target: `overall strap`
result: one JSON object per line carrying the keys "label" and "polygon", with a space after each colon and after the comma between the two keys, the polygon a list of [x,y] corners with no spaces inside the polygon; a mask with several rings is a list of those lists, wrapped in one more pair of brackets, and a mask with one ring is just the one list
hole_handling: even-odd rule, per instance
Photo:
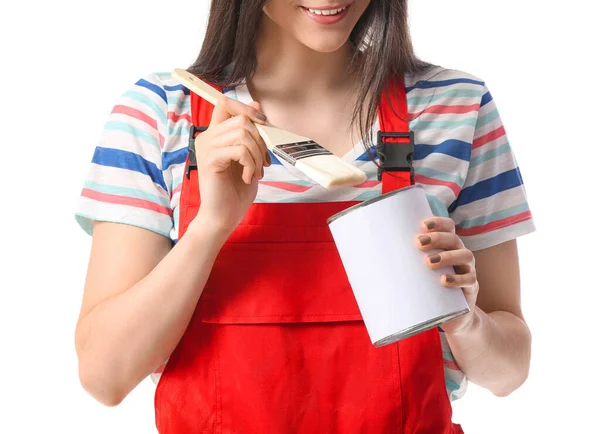
{"label": "overall strap", "polygon": [[[184,234],[189,224],[194,218],[198,208],[200,198],[199,192],[198,175],[197,170],[191,170],[197,168],[195,153],[194,141],[197,134],[205,130],[210,123],[214,106],[193,92],[190,92],[191,102],[191,118],[192,124],[190,127],[188,145],[188,153],[185,164],[185,173],[183,177],[180,198],[178,239],[180,239]],[[222,88],[214,85],[210,85],[221,92]]]}
{"label": "overall strap", "polygon": [[377,150],[380,160],[380,166],[378,170],[378,180],[382,181],[382,193],[386,193],[409,185],[414,184],[414,170],[412,166],[412,161],[414,150],[414,136],[409,126],[406,93],[404,81],[401,77],[394,80],[390,80],[381,98],[378,114],[379,118],[380,130],[377,135]]}

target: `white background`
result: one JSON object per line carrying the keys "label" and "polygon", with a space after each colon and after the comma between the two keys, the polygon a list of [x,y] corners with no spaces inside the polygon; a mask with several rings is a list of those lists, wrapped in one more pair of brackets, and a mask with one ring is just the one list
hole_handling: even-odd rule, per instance
{"label": "white background", "polygon": [[[95,144],[108,115],[120,94],[145,73],[189,66],[198,53],[207,17],[208,1],[106,0],[99,2],[58,0],[3,3],[0,19],[1,146],[0,279],[0,351],[0,433],[154,433],[153,386],[148,378],[116,408],[106,408],[89,397],[79,385],[73,339],[91,240],[76,224],[72,215]],[[592,10],[593,1],[552,1],[412,0],[410,12],[411,30],[418,55],[431,62],[473,73],[486,81],[497,103],[522,171],[538,231],[519,240],[522,269],[523,307],[534,337],[531,371],[528,383],[507,398],[498,398],[472,384],[464,399],[454,404],[454,418],[469,433],[600,433],[597,423],[599,382],[596,319],[598,312],[599,231],[597,174],[599,170],[598,105],[598,13]],[[305,0],[305,5],[318,5],[320,0]]]}

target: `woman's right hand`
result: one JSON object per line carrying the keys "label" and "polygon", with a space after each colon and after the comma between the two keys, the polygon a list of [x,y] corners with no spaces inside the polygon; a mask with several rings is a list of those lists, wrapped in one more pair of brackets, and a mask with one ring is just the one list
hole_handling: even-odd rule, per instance
{"label": "woman's right hand", "polygon": [[202,220],[203,224],[209,224],[212,228],[228,235],[239,225],[256,196],[258,187],[258,180],[264,176],[263,167],[271,164],[266,145],[253,122],[266,124],[266,117],[262,114],[259,102],[252,102],[247,105],[223,95],[215,107],[208,129],[197,136],[195,142],[200,198],[200,206],[197,218]]}

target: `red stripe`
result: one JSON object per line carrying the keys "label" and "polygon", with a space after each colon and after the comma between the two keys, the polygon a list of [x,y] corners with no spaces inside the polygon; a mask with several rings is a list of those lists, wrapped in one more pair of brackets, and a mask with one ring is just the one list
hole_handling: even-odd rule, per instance
{"label": "red stripe", "polygon": [[473,140],[472,150],[484,145],[492,141],[505,135],[506,134],[504,126],[500,126],[500,127],[485,135]]}
{"label": "red stripe", "polygon": [[455,196],[458,196],[462,188],[457,184],[453,182],[439,180],[434,178],[432,178],[417,174],[415,174],[415,182],[428,185],[436,185],[445,186],[449,188],[454,192]]}
{"label": "red stripe", "polygon": [[360,184],[353,186],[356,188],[369,188],[377,185],[380,184],[380,181],[374,180],[368,180]]}
{"label": "red stripe", "polygon": [[454,370],[461,371],[461,370],[458,366],[455,361],[446,360],[444,359],[443,363],[445,367]]}
{"label": "red stripe", "polygon": [[471,112],[478,111],[480,106],[479,104],[473,104],[471,105],[436,105],[429,107],[424,110],[420,112],[414,113],[410,113],[409,116],[410,120],[412,120],[416,117],[422,114],[432,113],[437,114],[463,114]]}
{"label": "red stripe", "polygon": [[525,212],[521,213],[482,225],[464,229],[458,226],[456,228],[456,234],[462,236],[470,236],[492,231],[498,229],[514,224],[531,219],[532,217],[530,210]]}
{"label": "red stripe", "polygon": [[172,192],[171,196],[172,196],[181,191],[183,183],[182,181]]}
{"label": "red stripe", "polygon": [[170,120],[175,123],[182,119],[188,121],[191,125],[192,121],[191,117],[188,113],[176,114],[175,112],[169,111],[167,115],[169,120]]}
{"label": "red stripe", "polygon": [[81,195],[88,198],[99,201],[104,202],[124,205],[136,207],[151,210],[165,215],[172,216],[172,212],[171,208],[159,205],[154,202],[146,200],[135,198],[117,195],[98,192],[93,190],[84,188],[82,191]]}
{"label": "red stripe", "polygon": [[164,144],[164,139],[158,130],[157,123],[155,119],[140,111],[131,107],[120,105],[116,105],[113,109],[111,113],[115,113],[122,114],[135,118],[145,123],[155,129],[158,135],[161,149],[163,148]]}
{"label": "red stripe", "polygon": [[283,182],[276,182],[260,181],[260,184],[266,185],[277,188],[292,192],[296,192],[300,193],[308,190],[312,187],[306,186],[291,183]]}

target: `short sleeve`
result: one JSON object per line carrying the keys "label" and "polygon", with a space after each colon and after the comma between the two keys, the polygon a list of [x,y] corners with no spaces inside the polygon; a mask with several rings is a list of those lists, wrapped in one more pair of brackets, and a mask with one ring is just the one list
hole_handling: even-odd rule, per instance
{"label": "short sleeve", "polygon": [[80,226],[91,236],[94,221],[104,221],[122,223],[145,228],[168,237],[173,226],[173,216],[170,204],[170,194],[164,179],[162,169],[162,155],[167,119],[167,97],[158,75],[151,74],[140,79],[121,95],[108,117],[95,148],[76,208],[75,217]]}
{"label": "short sleeve", "polygon": [[486,85],[484,85],[472,142],[470,161],[465,181],[457,198],[449,207],[449,214],[456,224],[456,232],[461,238],[467,248],[473,251],[488,248],[534,231],[535,228],[528,202],[522,176],[495,103]]}

